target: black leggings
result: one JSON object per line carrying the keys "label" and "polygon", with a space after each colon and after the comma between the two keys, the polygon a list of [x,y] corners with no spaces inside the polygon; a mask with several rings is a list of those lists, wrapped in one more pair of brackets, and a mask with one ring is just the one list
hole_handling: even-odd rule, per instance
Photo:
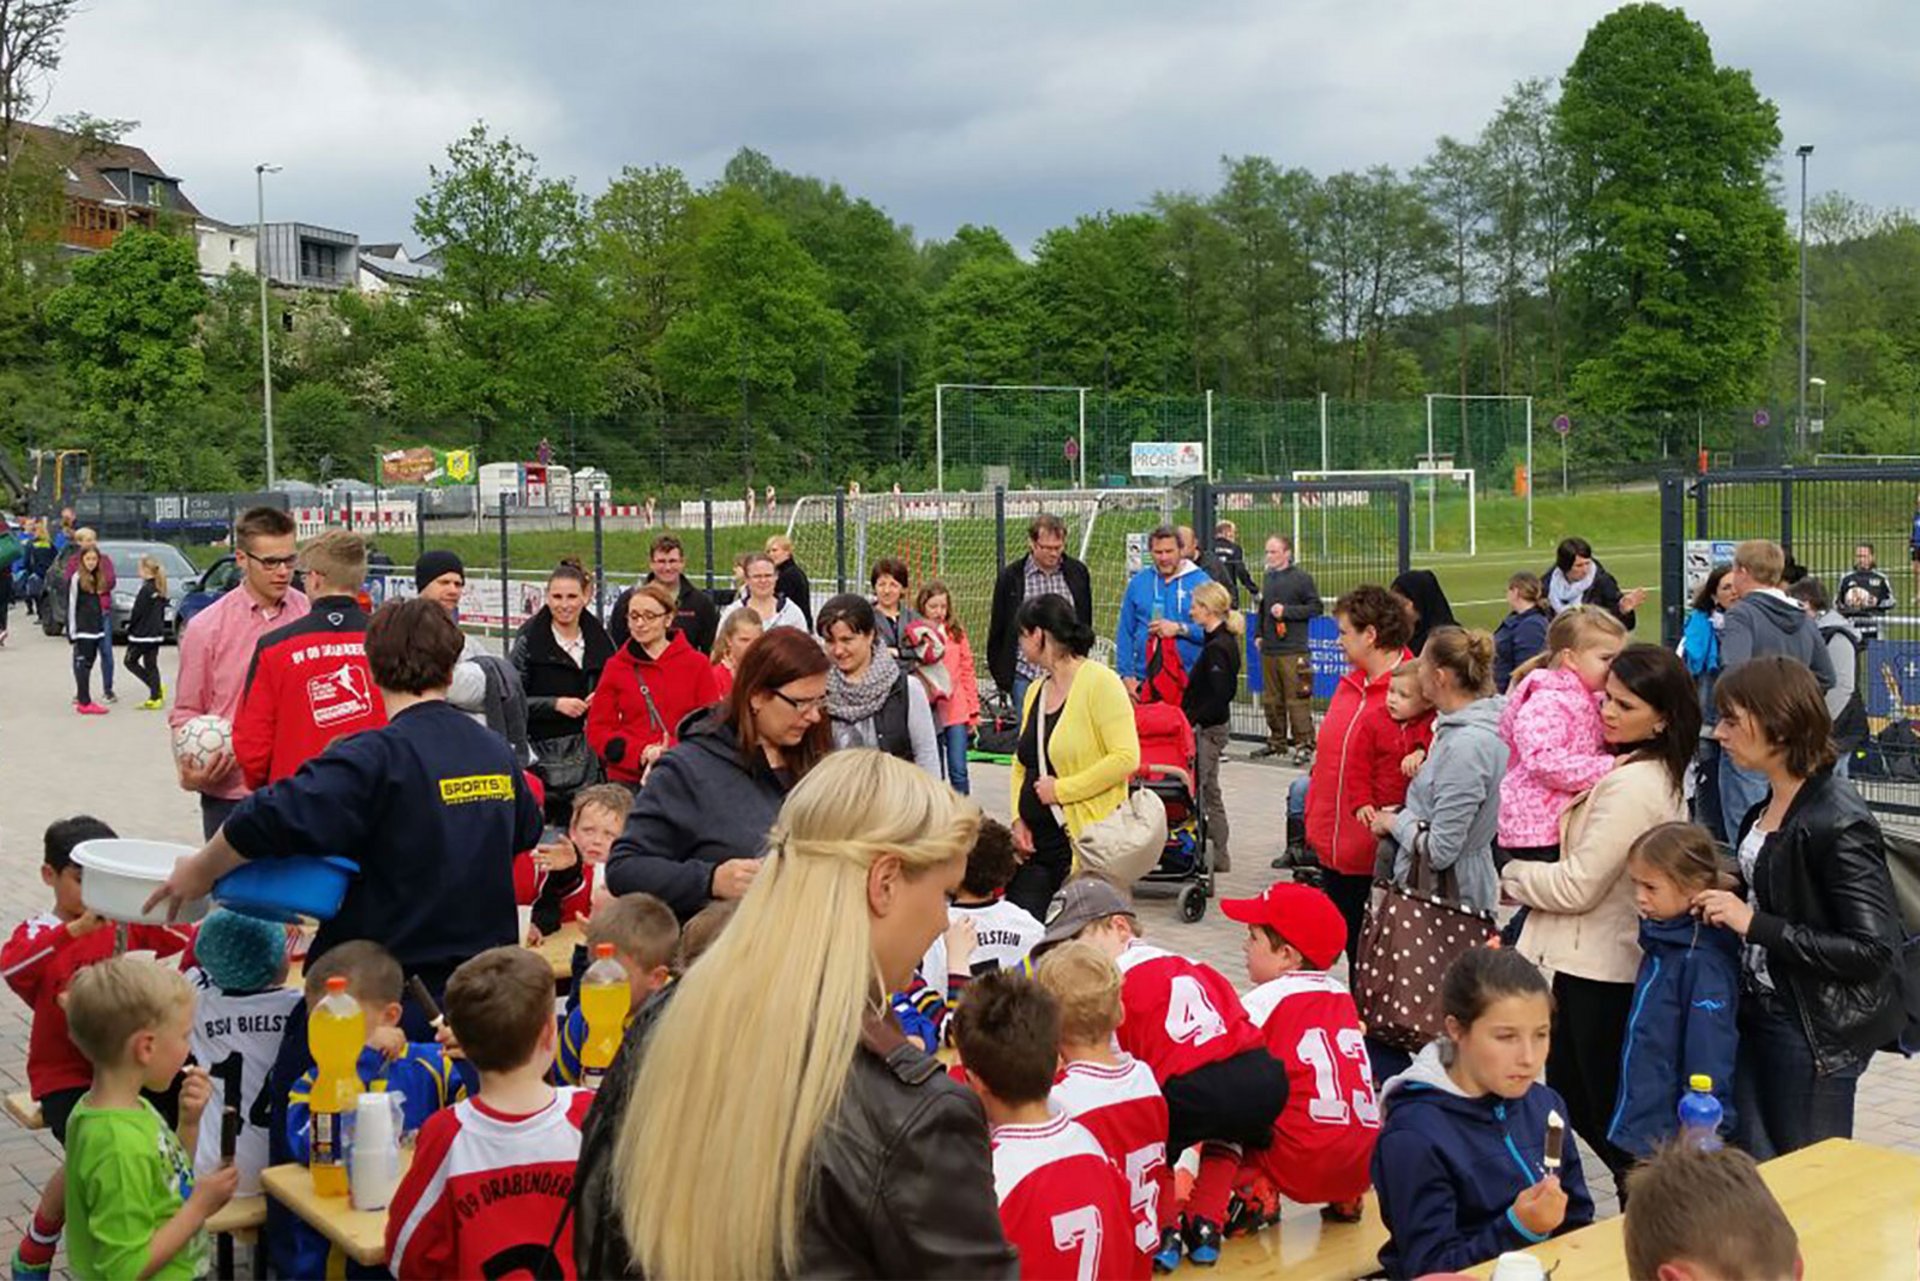
{"label": "black leggings", "polygon": [[1337,872],[1329,869],[1324,872],[1322,889],[1339,909],[1347,924],[1347,953],[1350,976],[1357,965],[1357,950],[1374,878],[1370,875],[1355,875]]}
{"label": "black leggings", "polygon": [[1571,1128],[1590,1146],[1612,1173],[1624,1204],[1625,1173],[1633,1164],[1633,1156],[1608,1141],[1607,1133],[1616,1104],[1620,1080],[1621,1053],[1636,984],[1590,980],[1562,973],[1555,976],[1552,983],[1555,1005],[1546,1081],[1566,1100]]}
{"label": "black leggings", "polygon": [[76,690],[76,704],[91,704],[91,674],[99,652],[99,642],[96,637],[72,640],[72,659]]}
{"label": "black leggings", "polygon": [[162,693],[162,684],[159,673],[158,653],[160,647],[159,643],[128,642],[125,651],[125,666],[127,670],[141,680],[148,689],[150,698],[158,700]]}
{"label": "black leggings", "polygon": [[1072,854],[1070,843],[1040,841],[1032,856],[1019,867],[1005,889],[1004,896],[1006,900],[1026,910],[1037,919],[1045,921],[1050,903],[1071,870]]}

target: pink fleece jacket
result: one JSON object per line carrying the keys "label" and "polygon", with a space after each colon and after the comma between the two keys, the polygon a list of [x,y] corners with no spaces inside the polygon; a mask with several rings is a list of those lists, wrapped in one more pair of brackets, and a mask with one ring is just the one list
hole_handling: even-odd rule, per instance
{"label": "pink fleece jacket", "polygon": [[1610,772],[1618,759],[1606,750],[1598,695],[1587,688],[1576,671],[1543,667],[1528,673],[1510,695],[1499,724],[1500,735],[1510,748],[1510,762],[1500,787],[1498,842],[1509,849],[1557,846],[1560,840],[1560,817],[1569,804]]}

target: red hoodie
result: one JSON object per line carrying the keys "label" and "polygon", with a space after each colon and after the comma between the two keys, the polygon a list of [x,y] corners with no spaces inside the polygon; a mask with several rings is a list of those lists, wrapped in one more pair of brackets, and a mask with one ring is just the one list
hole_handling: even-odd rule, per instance
{"label": "red hoodie", "polygon": [[1354,810],[1372,794],[1373,756],[1366,748],[1371,735],[1366,732],[1368,717],[1375,712],[1384,718],[1391,668],[1370,680],[1355,666],[1342,676],[1319,729],[1307,803],[1307,842],[1324,865],[1346,875],[1371,875],[1379,839],[1354,816]]}
{"label": "red hoodie", "polygon": [[688,713],[713,703],[719,696],[712,665],[676,631],[658,658],[650,658],[631,641],[621,646],[607,663],[591,704],[586,724],[587,742],[606,764],[609,779],[636,785],[641,779],[643,750],[654,743],[675,744],[679,723]]}

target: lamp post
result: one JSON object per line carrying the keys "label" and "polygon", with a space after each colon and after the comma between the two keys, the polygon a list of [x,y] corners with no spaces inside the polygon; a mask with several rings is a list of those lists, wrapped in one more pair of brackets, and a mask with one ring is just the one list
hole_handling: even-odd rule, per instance
{"label": "lamp post", "polygon": [[1818,389],[1818,403],[1812,423],[1815,433],[1824,433],[1825,405],[1825,389],[1828,382],[1823,377],[1815,376],[1809,379],[1809,384]]}
{"label": "lamp post", "polygon": [[260,289],[260,322],[264,420],[265,470],[267,487],[271,490],[276,480],[270,359],[270,338],[268,292],[265,243],[264,194],[264,175],[281,171],[281,166],[262,163],[255,166],[257,191],[256,268]]}
{"label": "lamp post", "polygon": [[1797,433],[1801,447],[1804,451],[1807,428],[1807,413],[1806,390],[1808,385],[1807,236],[1806,220],[1808,159],[1815,149],[1812,144],[1804,144],[1795,148],[1801,170],[1799,234],[1799,365]]}

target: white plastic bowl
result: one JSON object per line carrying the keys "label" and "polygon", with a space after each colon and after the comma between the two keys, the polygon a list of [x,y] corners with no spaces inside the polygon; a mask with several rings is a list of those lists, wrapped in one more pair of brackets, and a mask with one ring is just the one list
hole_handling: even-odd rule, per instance
{"label": "white plastic bowl", "polygon": [[[193,847],[156,841],[118,838],[83,841],[73,850],[73,861],[83,868],[83,902],[88,909],[109,920],[134,924],[165,924],[168,920],[163,906],[148,914],[142,906],[165,882],[177,861],[196,852]],[[209,910],[210,900],[203,898],[182,906],[176,920],[187,923],[199,921]]]}

